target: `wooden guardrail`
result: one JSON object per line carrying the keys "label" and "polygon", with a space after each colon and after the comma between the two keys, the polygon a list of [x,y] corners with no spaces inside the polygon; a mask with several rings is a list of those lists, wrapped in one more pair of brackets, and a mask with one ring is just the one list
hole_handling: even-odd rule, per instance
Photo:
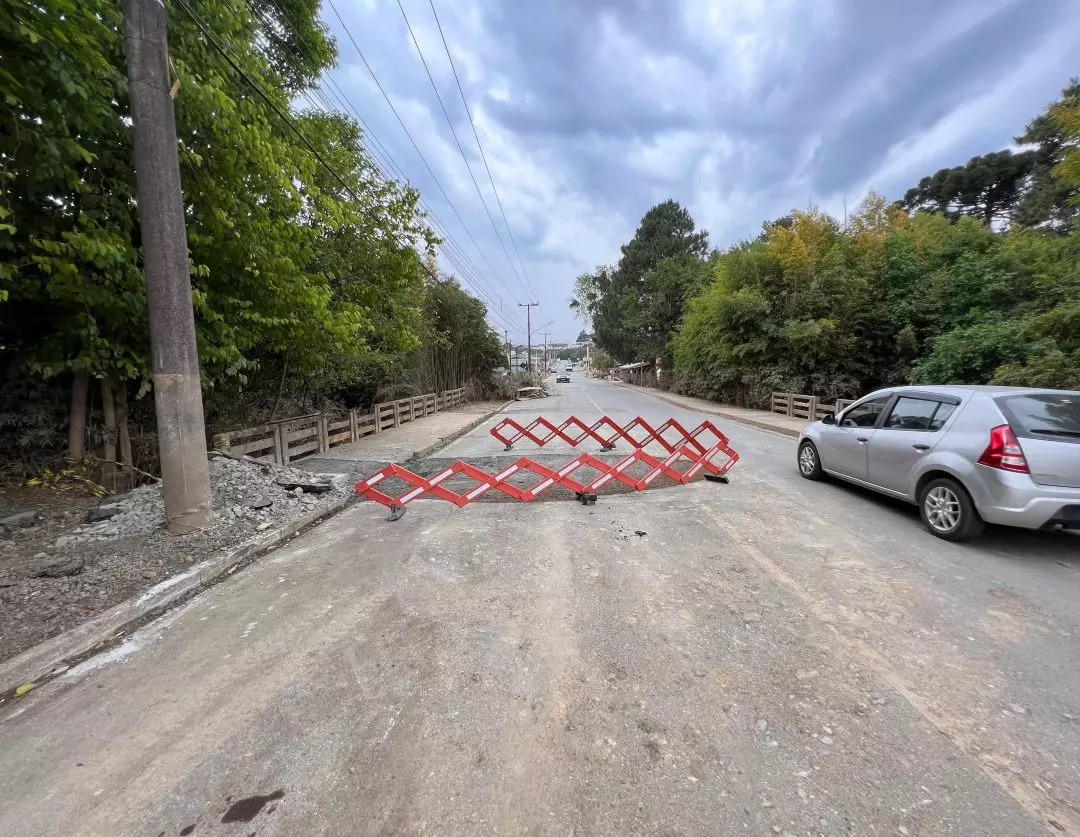
{"label": "wooden guardrail", "polygon": [[452,409],[466,402],[465,389],[460,388],[439,393],[430,393],[374,405],[370,413],[362,414],[353,409],[343,418],[332,419],[322,414],[313,414],[283,419],[255,427],[215,434],[213,438],[213,449],[236,456],[244,455],[269,463],[286,464],[308,455],[324,452],[335,446],[357,441],[365,436],[381,432],[438,412]]}
{"label": "wooden guardrail", "polygon": [[809,421],[816,420],[828,413],[837,413],[855,402],[851,399],[837,399],[835,403],[823,401],[816,396],[801,394],[777,392],[772,392],[770,402],[770,411],[778,414],[805,419]]}

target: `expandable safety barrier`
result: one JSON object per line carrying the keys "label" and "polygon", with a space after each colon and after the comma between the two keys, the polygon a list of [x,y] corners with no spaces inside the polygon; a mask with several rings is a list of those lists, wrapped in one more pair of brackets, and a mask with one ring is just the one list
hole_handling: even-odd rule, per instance
{"label": "expandable safety barrier", "polygon": [[[644,448],[655,441],[663,446],[669,453],[689,443],[703,454],[707,447],[699,442],[698,437],[705,433],[711,434],[715,440],[727,443],[727,438],[709,421],[704,421],[690,432],[674,418],[669,419],[658,428],[654,428],[643,418],[639,416],[623,427],[606,415],[588,426],[574,415],[557,425],[543,417],[538,417],[526,426],[508,417],[501,420],[490,431],[491,435],[504,444],[506,450],[511,450],[516,443],[525,438],[541,447],[556,439],[566,442],[575,447],[589,438],[599,443],[603,451],[611,450],[621,438],[635,448]],[[680,435],[673,441],[664,437],[671,429]],[[513,430],[511,435],[506,432],[507,428]],[[538,428],[547,432],[535,433]]]}
{"label": "expandable safety barrier", "polygon": [[[570,425],[565,422],[558,428],[542,419],[534,422],[528,428],[544,426],[574,445],[588,437],[595,438],[609,450],[611,446],[610,437],[597,438],[593,433],[601,422],[634,446],[634,450],[615,464],[606,462],[589,453],[583,453],[555,470],[524,456],[495,475],[459,459],[430,477],[423,477],[398,464],[390,464],[355,485],[357,494],[391,508],[390,520],[401,518],[409,502],[425,495],[445,500],[461,507],[476,500],[491,490],[496,490],[522,502],[528,502],[556,485],[569,489],[584,504],[595,502],[598,490],[615,479],[637,491],[643,490],[663,474],[680,484],[686,484],[704,469],[707,478],[727,482],[726,474],[739,458],[739,454],[730,448],[728,438],[708,421],[689,433],[672,419],[655,431],[639,418],[625,430],[606,417],[589,428],[580,422]],[[395,476],[413,487],[394,498],[375,487],[380,483]],[[444,483],[456,475],[466,475],[478,484],[463,494],[446,488]],[[514,485],[510,480],[525,471],[538,475],[539,481],[528,487]],[[650,441],[659,441],[669,452],[662,460],[643,449]],[[572,475],[584,466],[595,470],[598,475],[586,483],[573,479]],[[648,472],[640,477],[631,476],[627,471],[638,461],[650,466]],[[647,441],[631,436],[627,431],[635,426],[644,426],[651,435]],[[584,432],[573,440],[561,435],[567,426],[578,426]],[[678,442],[672,443],[660,434],[673,427],[683,436]],[[715,439],[707,449],[698,438],[708,431]],[[688,467],[681,471],[674,466],[681,458],[689,461]],[[519,432],[537,440],[530,431],[518,425]],[[715,461],[721,453],[724,458],[719,462]],[[555,437],[549,436],[541,444]]]}

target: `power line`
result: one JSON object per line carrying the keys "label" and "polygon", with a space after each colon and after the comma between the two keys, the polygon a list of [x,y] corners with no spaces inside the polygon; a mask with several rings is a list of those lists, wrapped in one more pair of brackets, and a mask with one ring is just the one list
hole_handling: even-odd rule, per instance
{"label": "power line", "polygon": [[473,173],[466,154],[429,67],[401,1],[397,0],[397,4],[417,53],[420,59],[432,89],[435,94],[445,120],[451,131],[453,137],[465,166],[494,232],[515,277],[523,292],[527,295],[531,295],[531,289],[526,287],[514,264],[509,252],[495,223],[494,218]]}
{"label": "power line", "polygon": [[326,0],[337,18],[343,30],[356,50],[360,58],[383,98],[387,103],[406,136],[424,165],[436,186],[491,273],[495,276],[497,281],[498,274],[493,267],[462,218],[460,214],[428,162],[377,76],[337,8],[333,0]]}
{"label": "power line", "polygon": [[[379,223],[370,207],[366,207],[363,201],[339,173],[322,156],[310,142],[293,120],[233,59],[228,50],[221,42],[206,22],[190,8],[184,0],[175,0],[178,5],[191,19],[208,40],[221,54],[233,69],[274,111],[296,134],[320,164],[341,183],[344,190],[351,196],[359,208]],[[422,271],[436,284],[446,284],[435,271],[430,270],[419,257],[417,262]],[[360,277],[355,277],[356,281],[380,291],[377,285]]]}
{"label": "power line", "polygon": [[[463,280],[467,280],[481,297],[492,306],[496,306],[506,316],[502,295],[490,285],[465,251],[458,245],[426,201],[419,194],[419,203],[444,241],[439,245],[448,260],[460,271]],[[386,169],[394,171],[402,181],[408,183],[409,179],[396,164],[391,153],[385,147],[360,113],[332,76],[326,76],[324,80],[333,86],[338,104],[344,112],[352,114],[362,125],[367,135],[381,151],[370,149]],[[313,104],[317,103],[328,111],[334,111],[334,107],[329,104],[325,89],[317,88],[304,94]],[[281,17],[295,28],[296,24],[277,0],[271,0]],[[451,258],[448,247],[452,243],[459,251],[458,259]],[[264,17],[259,16],[257,10],[253,10],[264,25],[270,25]],[[389,180],[385,173],[376,165],[383,180]],[[509,292],[505,285],[498,281],[499,286]],[[511,321],[518,314],[511,310]],[[462,257],[469,270],[461,264]],[[308,51],[308,57],[314,56]]]}
{"label": "power line", "polygon": [[[428,215],[431,223],[442,240],[439,245],[448,261],[457,269],[462,279],[470,284],[475,292],[493,309],[497,309],[505,315],[502,296],[492,288],[468,257],[453,240],[435,214],[421,198],[420,203]],[[309,100],[330,112],[335,110],[324,90],[317,89],[305,94]],[[341,110],[355,110],[339,88],[335,97]],[[379,159],[384,167],[398,171],[401,180],[407,181],[394,164],[388,152],[385,152],[387,159]],[[384,171],[376,164],[377,169],[384,180],[389,180]],[[458,248],[458,253],[451,255],[450,245]],[[368,128],[369,135],[374,136]],[[347,106],[342,104],[343,98]]]}
{"label": "power line", "polygon": [[475,139],[506,228],[532,296],[536,296],[511,228],[508,221],[502,201],[494,182],[492,174],[469,107],[438,15],[433,0],[429,0],[430,6],[464,107]]}
{"label": "power line", "polygon": [[[460,274],[489,305],[504,310],[503,295],[494,289],[462,247],[458,245],[432,208],[420,194],[419,203],[443,241],[438,245],[450,262],[456,267]],[[364,128],[365,134],[377,147],[370,149],[381,165],[380,172],[384,180],[390,180],[385,171],[391,171],[403,182],[408,183],[409,179],[395,162],[391,153],[381,142],[345,93],[331,76],[324,78],[334,89],[334,96],[341,110],[354,116]],[[328,105],[325,91],[319,89],[322,105],[329,110],[335,110]],[[459,254],[456,259],[451,256],[448,248],[450,244],[456,247]],[[504,290],[509,290],[499,283]]]}
{"label": "power line", "polygon": [[[353,199],[358,207],[379,224],[379,220],[341,175],[328,163],[306,137],[290,116],[284,112],[272,98],[234,60],[229,52],[206,22],[190,8],[184,0],[174,0],[177,4],[191,19],[208,40],[221,54],[229,64],[248,85],[252,87],[259,95],[296,134],[322,166],[339,181],[344,189]],[[418,257],[417,262],[422,271],[433,281],[439,284],[446,284],[438,276],[437,272],[431,271]],[[381,290],[376,284],[356,276],[355,280],[377,290]]]}
{"label": "power line", "polygon": [[[236,71],[250,84],[257,90],[260,94],[275,110],[282,118],[286,120],[320,161],[340,180],[340,176],[322,159],[303,135],[299,131],[289,118],[270,100],[257,84],[248,77],[229,57],[225,52],[221,44],[212,38],[212,34],[208,34],[214,42],[214,44],[223,54]],[[484,297],[490,305],[495,306],[497,302],[491,297],[500,297],[501,295],[496,292],[487,284],[486,280],[480,281],[480,271],[465,256],[475,274],[470,280],[479,294]],[[334,85],[336,91],[339,104],[344,101],[346,111],[351,111],[361,123],[373,139],[378,142],[377,138],[344,93],[331,77],[327,77]],[[305,91],[304,95],[313,103],[317,102],[329,112],[333,112],[335,108],[331,106],[325,91],[319,88],[314,88],[313,90]],[[290,19],[288,15],[280,5],[277,0],[272,0],[275,6],[282,16],[295,26],[295,22]],[[450,258],[448,253],[448,258],[458,269],[462,274],[464,278],[469,278],[467,273],[458,262],[458,259]],[[434,222],[437,222],[437,217],[420,197],[420,202]],[[390,166],[400,174],[400,170],[393,163],[392,157],[384,147],[383,150],[385,156],[390,162]],[[451,241],[451,238],[444,228],[439,230],[445,241]],[[258,18],[263,25],[268,25],[268,21],[257,13],[253,8],[253,12]],[[505,313],[504,308],[500,301],[497,306],[505,319]],[[438,281],[437,277],[431,276],[430,271],[427,271],[426,265],[421,264],[428,276]],[[342,183],[356,199],[355,193],[342,181]],[[200,28],[204,30],[204,34],[208,33],[208,28],[204,23]],[[189,8],[185,8],[189,15],[193,14]],[[408,179],[402,174],[401,178],[407,182]],[[383,176],[383,180],[387,179],[381,171],[379,173]],[[379,169],[378,164],[375,169]],[[463,255],[465,251],[461,251]],[[236,15],[234,11],[234,18]]]}

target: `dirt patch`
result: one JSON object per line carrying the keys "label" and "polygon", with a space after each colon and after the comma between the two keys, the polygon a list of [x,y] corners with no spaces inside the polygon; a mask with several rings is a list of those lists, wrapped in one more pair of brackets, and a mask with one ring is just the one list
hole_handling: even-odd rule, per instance
{"label": "dirt patch", "polygon": [[218,552],[236,546],[258,534],[299,519],[352,493],[352,484],[342,475],[320,474],[215,456],[209,461],[213,500],[210,526],[195,534],[179,537],[166,534],[160,486],[152,485],[100,500],[49,491],[5,492],[0,539],[0,660],[4,660],[62,632]]}

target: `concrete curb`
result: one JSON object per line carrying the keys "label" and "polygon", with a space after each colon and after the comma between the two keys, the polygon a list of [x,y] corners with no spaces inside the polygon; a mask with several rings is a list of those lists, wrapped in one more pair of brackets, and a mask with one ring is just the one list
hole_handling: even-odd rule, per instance
{"label": "concrete curb", "polygon": [[482,415],[467,425],[439,439],[435,442],[418,451],[414,451],[406,461],[410,461],[427,457],[445,447],[478,427],[493,416],[501,412],[511,404],[515,403],[517,399],[511,399],[500,406]]}
{"label": "concrete curb", "polygon": [[341,511],[353,500],[354,495],[350,494],[277,529],[262,534],[225,552],[201,562],[182,573],[174,576],[61,634],[38,644],[0,665],[0,696],[25,683],[35,683],[39,686],[48,679],[55,664],[87,655],[118,632],[148,615],[164,609],[171,604],[224,575],[246,560],[264,553],[301,530]]}
{"label": "concrete curb", "polygon": [[667,397],[662,393],[653,391],[645,387],[637,387],[624,384],[620,382],[612,382],[624,388],[640,392],[658,400],[679,408],[717,416],[747,426],[757,429],[775,433],[792,438],[799,438],[799,432],[795,430],[749,419],[738,415],[726,412],[722,409],[689,405],[674,398]]}

